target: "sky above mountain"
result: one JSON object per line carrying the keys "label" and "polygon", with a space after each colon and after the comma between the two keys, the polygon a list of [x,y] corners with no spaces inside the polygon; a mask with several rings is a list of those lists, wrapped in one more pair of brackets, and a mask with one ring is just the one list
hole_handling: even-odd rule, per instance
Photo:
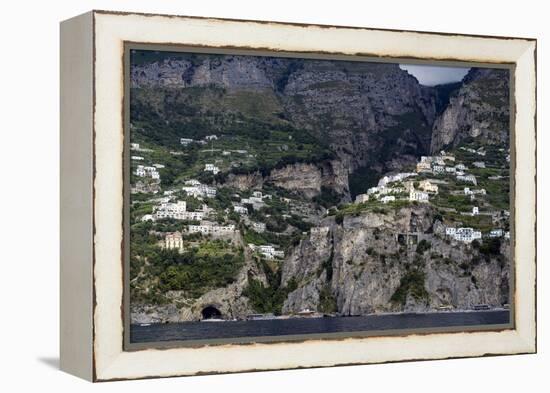
{"label": "sky above mountain", "polygon": [[454,67],[440,66],[422,65],[400,64],[400,68],[405,70],[410,74],[416,77],[420,84],[428,86],[431,86],[461,81],[463,77],[467,74],[471,67]]}

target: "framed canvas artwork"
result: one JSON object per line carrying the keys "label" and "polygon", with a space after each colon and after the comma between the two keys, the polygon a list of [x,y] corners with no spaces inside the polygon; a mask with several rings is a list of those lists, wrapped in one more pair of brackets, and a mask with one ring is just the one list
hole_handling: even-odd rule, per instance
{"label": "framed canvas artwork", "polygon": [[93,381],[328,366],[536,352],[536,195],[536,43],[535,39],[464,35],[94,11],[61,23],[61,367],[66,371]]}

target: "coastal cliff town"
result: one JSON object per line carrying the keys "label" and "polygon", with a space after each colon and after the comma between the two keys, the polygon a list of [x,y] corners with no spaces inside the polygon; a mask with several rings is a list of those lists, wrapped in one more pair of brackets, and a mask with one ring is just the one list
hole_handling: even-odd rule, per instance
{"label": "coastal cliff town", "polygon": [[507,307],[509,300],[510,251],[509,148],[507,137],[507,77],[499,70],[474,69],[449,92],[425,87],[394,65],[367,64],[360,67],[344,62],[298,61],[240,56],[149,57],[135,56],[132,72],[131,107],[130,288],[133,323],[192,321],[215,317],[223,320],[272,317],[337,316],[406,311],[441,311]]}

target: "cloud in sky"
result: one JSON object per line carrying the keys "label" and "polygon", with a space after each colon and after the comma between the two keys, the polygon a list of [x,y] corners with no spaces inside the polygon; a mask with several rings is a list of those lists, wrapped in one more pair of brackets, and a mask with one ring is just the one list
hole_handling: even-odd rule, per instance
{"label": "cloud in sky", "polygon": [[454,67],[438,66],[422,65],[400,64],[400,68],[405,70],[410,74],[416,77],[420,84],[430,86],[461,81],[463,77],[467,74],[471,67]]}

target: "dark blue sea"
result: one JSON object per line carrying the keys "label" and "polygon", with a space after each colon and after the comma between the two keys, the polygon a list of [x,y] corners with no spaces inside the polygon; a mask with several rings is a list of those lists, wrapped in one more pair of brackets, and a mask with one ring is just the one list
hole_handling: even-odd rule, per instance
{"label": "dark blue sea", "polygon": [[143,325],[131,325],[130,332],[130,343],[137,343],[218,339],[227,339],[266,336],[270,337],[292,335],[317,334],[352,332],[389,331],[399,329],[407,329],[469,327],[480,325],[495,325],[508,324],[510,320],[510,312],[506,310],[490,310],[483,311],[387,314],[349,317],[299,318],[263,320],[211,322],[190,322]]}

